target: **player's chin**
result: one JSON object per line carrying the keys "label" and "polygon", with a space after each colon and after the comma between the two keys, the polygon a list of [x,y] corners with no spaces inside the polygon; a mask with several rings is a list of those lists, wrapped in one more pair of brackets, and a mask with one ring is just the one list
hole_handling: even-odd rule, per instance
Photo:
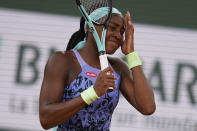
{"label": "player's chin", "polygon": [[111,44],[111,45],[106,47],[106,53],[111,55],[114,54],[119,47],[119,45],[118,44],[114,45],[116,44]]}

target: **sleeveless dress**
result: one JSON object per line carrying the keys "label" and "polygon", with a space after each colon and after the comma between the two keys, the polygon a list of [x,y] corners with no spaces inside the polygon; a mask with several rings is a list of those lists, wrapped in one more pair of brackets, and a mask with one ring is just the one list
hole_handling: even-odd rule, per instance
{"label": "sleeveless dress", "polygon": [[[114,76],[118,79],[116,80],[115,81],[116,88],[113,92],[108,92],[102,96],[97,100],[83,108],[76,114],[73,117],[59,125],[57,131],[109,131],[111,121],[113,112],[118,103],[119,99],[119,92],[120,76],[115,72],[114,71]],[[86,63],[80,55],[77,50],[71,50],[74,52],[77,59],[80,65],[82,70],[81,72],[73,82],[69,85],[65,87],[63,96],[62,97],[62,102],[72,99],[80,95],[80,93],[94,84],[98,75],[101,71],[101,70],[92,67]]]}

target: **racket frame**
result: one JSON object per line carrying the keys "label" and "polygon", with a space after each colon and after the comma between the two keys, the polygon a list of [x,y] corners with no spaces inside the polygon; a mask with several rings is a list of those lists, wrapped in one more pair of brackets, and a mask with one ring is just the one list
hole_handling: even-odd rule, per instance
{"label": "racket frame", "polygon": [[[111,16],[112,10],[112,0],[108,0],[110,5],[109,5],[110,10],[109,15],[105,23],[101,24],[99,24],[96,22],[92,21],[88,14],[87,13],[85,9],[81,3],[80,0],[76,0],[76,3],[82,15],[86,21],[89,27],[90,28],[97,45],[99,54],[99,58],[101,69],[102,70],[103,70],[108,67],[109,67],[108,62],[108,61],[105,49],[105,40],[107,29],[107,25],[108,27],[109,20]],[[104,25],[101,38],[101,41],[96,30],[93,24],[93,23],[100,26],[102,25],[103,27]],[[111,87],[109,87],[109,91],[111,91],[114,89]]]}

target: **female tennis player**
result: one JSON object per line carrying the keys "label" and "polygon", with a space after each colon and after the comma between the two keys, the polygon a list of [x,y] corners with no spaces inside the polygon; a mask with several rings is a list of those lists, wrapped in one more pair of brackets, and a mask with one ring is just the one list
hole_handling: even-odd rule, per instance
{"label": "female tennis player", "polygon": [[[40,94],[39,113],[41,125],[44,129],[48,129],[58,125],[58,130],[61,131],[109,131],[113,112],[118,103],[119,97],[119,91],[134,108],[144,115],[151,115],[156,109],[153,92],[144,74],[141,66],[142,64],[134,48],[133,36],[134,30],[130,15],[127,11],[125,18],[117,9],[113,8],[112,11],[112,15],[107,29],[106,40],[106,53],[112,55],[121,46],[122,53],[126,55],[127,63],[124,62],[118,58],[112,57],[108,57],[109,67],[101,71],[99,60],[99,56],[96,43],[90,29],[86,24],[84,19],[81,17],[80,25],[80,29],[72,35],[67,47],[67,50],[63,52],[57,52],[49,58],[45,68],[43,81]],[[103,27],[94,25],[100,37]],[[109,87],[113,88],[112,92],[107,91]]]}

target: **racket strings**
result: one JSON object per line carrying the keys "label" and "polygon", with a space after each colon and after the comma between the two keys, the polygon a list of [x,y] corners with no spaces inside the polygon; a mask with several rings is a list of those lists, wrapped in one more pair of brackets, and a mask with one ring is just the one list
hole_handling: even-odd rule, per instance
{"label": "racket strings", "polygon": [[[110,12],[110,6],[111,6],[109,2],[109,0],[80,0],[81,3],[85,9],[89,16],[90,14],[93,15],[92,18],[93,16],[92,20],[98,24],[104,24],[107,20],[109,16]],[[105,9],[105,13],[102,11],[104,10],[100,8],[104,7]],[[103,13],[106,14],[107,15],[102,16]],[[97,10],[96,12],[95,14],[95,10]]]}

